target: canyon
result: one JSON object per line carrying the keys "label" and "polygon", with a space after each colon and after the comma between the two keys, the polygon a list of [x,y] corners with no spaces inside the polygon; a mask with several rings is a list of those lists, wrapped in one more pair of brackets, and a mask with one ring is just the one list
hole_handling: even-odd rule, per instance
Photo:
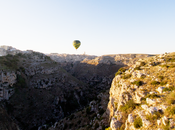
{"label": "canyon", "polygon": [[[138,118],[141,119],[142,125],[137,124],[139,129],[147,129],[151,126],[156,129],[160,129],[164,127],[173,128],[174,117],[166,115],[166,108],[171,109],[169,104],[161,102],[174,91],[174,77],[173,73],[174,69],[174,53],[158,55],[140,54],[119,54],[96,56],[81,54],[83,55],[57,54],[58,53],[45,54],[31,50],[23,51],[17,49],[9,46],[0,46],[0,53],[0,111],[1,109],[0,129],[42,130],[48,129],[49,130],[73,130],[77,129],[82,130],[101,130],[110,129],[114,130],[121,129],[138,129],[134,124]],[[151,121],[148,120],[148,112],[150,117],[154,115],[156,111],[160,116]],[[157,95],[158,99],[151,97]],[[170,122],[168,126],[165,122]],[[154,84],[150,81],[155,81],[155,84]],[[158,113],[160,111],[164,114]],[[127,104],[133,104],[130,106]],[[172,104],[172,110],[174,107]]]}

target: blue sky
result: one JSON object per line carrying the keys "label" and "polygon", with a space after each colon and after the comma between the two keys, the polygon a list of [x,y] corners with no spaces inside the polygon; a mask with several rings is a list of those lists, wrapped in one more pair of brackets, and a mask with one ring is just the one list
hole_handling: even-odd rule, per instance
{"label": "blue sky", "polygon": [[[175,52],[175,0],[0,0],[0,45],[9,45],[21,50],[32,50],[47,53],[56,53],[79,54],[85,53],[91,55],[119,54],[136,53],[141,53],[158,54],[168,52]],[[75,50],[72,45],[73,40],[81,40],[81,45],[79,49]]]}

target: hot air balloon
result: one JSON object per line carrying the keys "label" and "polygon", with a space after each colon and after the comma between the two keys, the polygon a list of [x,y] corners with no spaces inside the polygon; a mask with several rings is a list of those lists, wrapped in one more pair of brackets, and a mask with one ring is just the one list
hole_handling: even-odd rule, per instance
{"label": "hot air balloon", "polygon": [[78,40],[74,40],[73,43],[73,47],[74,45],[75,49],[78,49],[81,44],[82,43]]}

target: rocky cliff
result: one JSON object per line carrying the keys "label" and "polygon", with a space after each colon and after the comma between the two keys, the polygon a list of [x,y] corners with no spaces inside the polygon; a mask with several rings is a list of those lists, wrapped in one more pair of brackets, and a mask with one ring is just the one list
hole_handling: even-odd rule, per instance
{"label": "rocky cliff", "polygon": [[157,55],[152,57],[141,59],[135,64],[128,68],[124,68],[120,69],[116,74],[115,78],[113,79],[112,84],[110,90],[110,96],[108,105],[107,112],[109,116],[110,123],[110,127],[107,129],[116,130],[120,129],[129,130],[133,130],[137,129],[144,130],[152,130],[150,129],[159,130],[171,129],[175,128],[175,83],[174,85],[175,77],[175,53],[169,53],[171,54]]}

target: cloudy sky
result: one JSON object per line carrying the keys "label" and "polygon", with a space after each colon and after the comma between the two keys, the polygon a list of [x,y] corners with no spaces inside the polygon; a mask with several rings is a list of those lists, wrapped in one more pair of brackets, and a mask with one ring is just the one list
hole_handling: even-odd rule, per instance
{"label": "cloudy sky", "polygon": [[[117,54],[136,53],[148,53],[150,54],[170,52],[175,52],[175,0],[0,0],[0,45],[9,45],[21,50],[32,50],[47,53],[56,53],[79,54],[85,53],[91,55]],[[75,50],[72,44],[74,40],[81,40],[81,45],[79,49]]]}

